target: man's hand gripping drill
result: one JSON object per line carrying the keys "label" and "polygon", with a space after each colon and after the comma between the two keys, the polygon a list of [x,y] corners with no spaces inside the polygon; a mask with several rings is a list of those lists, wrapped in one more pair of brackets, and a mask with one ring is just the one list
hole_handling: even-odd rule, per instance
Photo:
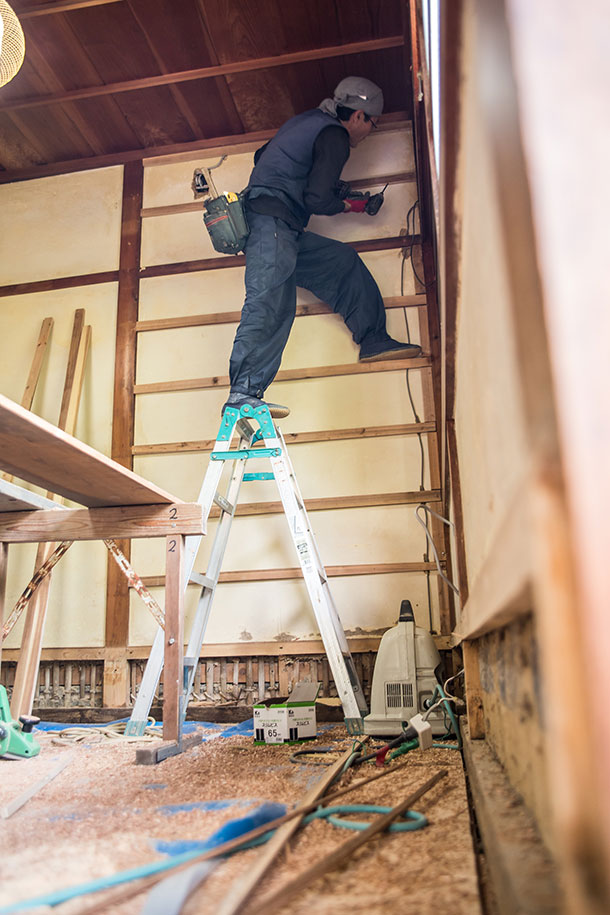
{"label": "man's hand gripping drill", "polygon": [[385,186],[382,191],[376,194],[372,195],[368,192],[360,192],[352,190],[351,186],[346,182],[339,181],[337,186],[338,196],[343,200],[346,207],[346,212],[364,212],[372,216],[376,215],[379,211],[384,202],[384,193],[388,185]]}

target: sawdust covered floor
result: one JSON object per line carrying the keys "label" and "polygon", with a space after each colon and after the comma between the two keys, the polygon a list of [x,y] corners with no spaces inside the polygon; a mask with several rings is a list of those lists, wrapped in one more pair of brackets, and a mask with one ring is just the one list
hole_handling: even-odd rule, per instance
{"label": "sawdust covered floor", "polygon": [[[0,861],[0,906],[164,859],[155,843],[205,839],[230,819],[240,818],[266,800],[293,805],[310,789],[323,770],[315,765],[290,763],[294,747],[256,747],[248,735],[213,739],[156,766],[136,766],[134,746],[113,741],[68,747],[54,743],[53,734],[43,734],[41,756],[22,762],[0,761],[0,807],[51,771],[66,753],[72,756],[66,769],[2,824],[2,853]],[[394,773],[346,796],[340,803],[394,806],[441,768],[449,774],[413,807],[429,819],[429,827],[413,832],[381,835],[359,850],[349,863],[321,878],[277,911],[300,915],[329,915],[345,907],[352,912],[380,913],[388,910],[425,915],[444,911],[456,915],[477,915],[481,911],[461,756],[456,750],[436,749],[412,752],[391,764],[406,763]],[[355,834],[319,820],[300,830],[242,913],[256,912],[259,902]],[[263,847],[243,851],[223,861],[186,904],[183,915],[216,911],[229,890],[250,871]],[[342,726],[321,732],[315,744],[344,752],[352,745]],[[100,892],[46,910],[57,915],[77,915],[105,897]],[[140,913],[146,893],[103,909],[111,915]],[[367,763],[343,778],[339,786],[379,771]]]}

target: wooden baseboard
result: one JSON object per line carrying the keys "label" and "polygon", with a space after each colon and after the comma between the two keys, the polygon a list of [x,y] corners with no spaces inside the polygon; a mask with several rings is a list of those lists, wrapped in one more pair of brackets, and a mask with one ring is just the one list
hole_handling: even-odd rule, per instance
{"label": "wooden baseboard", "polygon": [[[68,724],[80,724],[101,725],[109,722],[128,718],[131,713],[131,707],[104,708],[100,707],[76,707],[64,708],[35,706],[32,713],[43,721],[50,721]],[[206,705],[193,703],[188,706],[187,720],[194,721],[221,723],[237,723],[252,718],[252,706],[244,705]],[[316,715],[318,722],[343,722],[344,715],[341,705],[334,705],[321,701],[316,704]],[[149,713],[157,722],[162,720],[162,706],[153,706]]]}
{"label": "wooden baseboard", "polygon": [[[267,657],[325,655],[324,643],[319,639],[308,640],[224,643],[205,643],[200,654],[201,658],[212,658]],[[129,646],[125,647],[42,648],[41,661],[46,662],[112,661],[147,660],[150,653],[150,646]],[[348,647],[352,653],[378,651],[381,634],[367,636],[347,637]],[[454,645],[452,636],[435,634],[433,638],[438,651],[450,651]],[[19,647],[2,650],[2,662],[17,662],[20,652]]]}
{"label": "wooden baseboard", "polygon": [[557,915],[563,908],[557,868],[537,829],[534,819],[510,784],[502,767],[493,754],[485,740],[471,740],[467,726],[461,718],[464,744],[464,757],[478,826],[486,857],[486,865],[499,915]]}

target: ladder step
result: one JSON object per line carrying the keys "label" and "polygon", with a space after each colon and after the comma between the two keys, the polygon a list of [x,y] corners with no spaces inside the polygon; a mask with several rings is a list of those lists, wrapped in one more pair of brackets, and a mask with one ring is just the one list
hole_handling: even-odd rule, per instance
{"label": "ladder step", "polygon": [[225,451],[213,451],[210,455],[211,461],[220,461],[240,459],[246,459],[260,457],[278,457],[281,453],[281,448],[257,448],[255,449],[245,449]]}
{"label": "ladder step", "polygon": [[269,480],[275,480],[275,474],[271,472],[261,472],[259,473],[248,473],[244,474],[243,479],[244,482],[252,481]]}
{"label": "ladder step", "polygon": [[226,513],[233,514],[236,507],[233,505],[219,493],[217,492],[214,497],[214,501],[219,508]]}
{"label": "ladder step", "polygon": [[215,587],[216,582],[212,579],[202,574],[196,572],[192,572],[190,576],[190,581],[197,584],[206,589],[211,590]]}

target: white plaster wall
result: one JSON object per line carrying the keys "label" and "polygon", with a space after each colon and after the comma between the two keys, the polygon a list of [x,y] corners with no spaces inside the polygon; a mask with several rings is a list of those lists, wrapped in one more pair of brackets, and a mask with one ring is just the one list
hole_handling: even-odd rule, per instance
{"label": "white plaster wall", "polygon": [[0,281],[1,285],[113,270],[118,268],[123,167],[113,167],[31,180],[1,186],[0,235],[2,242],[0,252]]}
{"label": "white plaster wall", "polygon": [[[305,498],[315,498],[417,490],[420,484],[421,454],[417,437],[402,437],[291,445],[291,455]],[[293,412],[281,425],[285,433],[414,422],[403,371],[395,372],[276,382],[268,389],[267,398],[289,403]],[[414,516],[414,505],[313,512],[311,518],[325,564],[332,565],[422,561],[426,548],[425,537]],[[302,581],[236,583],[219,586],[206,638],[208,642],[271,641],[287,633],[300,640],[316,635],[316,626]],[[226,376],[236,323],[141,333],[138,344],[138,383]],[[388,627],[396,620],[401,598],[410,597],[421,625],[428,625],[427,581],[424,573],[332,578],[331,585],[346,631],[364,634]],[[192,314],[239,311],[243,302],[243,267],[230,267],[183,276],[146,279],[141,285],[140,316],[142,320]],[[136,407],[136,444],[215,438],[227,387],[194,391],[139,395]],[[237,570],[296,566],[294,549],[281,515],[236,518],[223,568]],[[282,362],[283,369],[357,363],[358,351],[340,317],[327,315],[297,317]],[[204,231],[200,213],[147,217],[143,223],[143,262],[149,264],[215,256]],[[391,184],[380,217],[353,216],[311,219],[311,229],[345,240],[399,235],[414,199],[414,183]],[[412,171],[413,160],[410,130],[373,136],[354,151],[344,172],[347,179]],[[137,456],[135,470],[185,499],[196,498],[208,461],[206,453]],[[148,167],[145,174],[145,208],[189,201],[193,168],[201,164],[200,160]],[[398,250],[364,253],[363,258],[386,297],[415,292],[412,270]],[[242,154],[230,156],[215,174],[218,190],[239,189],[246,185],[253,156]],[[134,546],[134,561],[142,575],[163,573],[163,545],[143,540]],[[130,644],[146,644],[154,635],[155,624],[137,597],[132,596]],[[388,329],[400,339],[406,339],[406,319],[414,342],[419,340],[416,309],[388,310]],[[243,484],[241,502],[278,500],[274,483]],[[212,521],[195,566],[204,571],[216,525]],[[423,412],[419,371],[412,371],[410,380],[417,411]],[[438,626],[435,575],[431,581],[433,625]],[[191,615],[197,602],[196,589],[190,588],[187,603]],[[299,289],[298,302],[317,301],[311,294]],[[430,486],[426,466],[423,486]]]}
{"label": "white plaster wall", "polygon": [[[202,219],[202,211],[147,217],[144,221],[142,248],[142,265],[147,266],[216,256]],[[416,199],[417,192],[415,183],[399,183],[389,185],[385,195],[385,203],[376,217],[360,214],[344,214],[332,218],[313,216],[308,226],[308,230],[334,238],[356,240],[397,235],[406,225],[406,213]],[[343,172],[345,181],[409,172],[414,168],[412,144],[410,131],[382,131],[368,139],[353,150]],[[152,166],[146,170],[144,207],[149,208],[187,202],[193,198],[190,188],[194,169],[202,164],[209,165],[219,160],[201,160],[196,158],[188,162]],[[254,154],[229,155],[221,166],[212,173],[218,192],[228,190],[239,191],[247,185]],[[371,192],[383,189],[381,183],[379,188],[371,187]]]}
{"label": "white plaster wall", "polygon": [[[3,284],[118,268],[122,169],[116,168],[0,187],[3,246],[0,270]],[[56,423],[74,310],[83,306],[94,333],[76,435],[107,454],[110,450],[117,287],[111,284],[0,299],[0,391],[19,401],[43,317],[54,315],[55,325],[33,410]],[[416,438],[400,437],[294,446],[290,451],[307,498],[418,489],[420,476],[420,451]],[[293,413],[282,425],[286,432],[413,422],[403,371],[275,383],[267,396],[290,402]],[[329,565],[421,561],[426,548],[423,533],[414,520],[413,505],[313,513],[312,518],[325,562]],[[223,585],[219,590],[208,634],[209,641],[265,640],[290,632],[297,638],[308,638],[317,631],[301,581]],[[101,543],[76,544],[55,571],[44,646],[98,646],[103,644],[107,552]],[[226,374],[235,324],[141,334],[139,338],[138,382]],[[428,622],[426,576],[403,574],[333,578],[332,589],[347,632],[375,632],[395,622],[401,598],[411,597],[421,624]],[[140,319],[240,310],[243,299],[243,267],[142,281]],[[144,443],[215,437],[226,388],[137,397],[135,442]],[[332,315],[297,318],[282,365],[284,369],[357,362],[357,349],[340,319]],[[292,546],[281,515],[237,519],[227,553],[227,569],[295,566]],[[143,263],[160,263],[213,255],[204,248],[206,238],[200,215],[149,217],[143,223]],[[356,150],[345,171],[346,179],[397,173],[413,169],[410,132],[404,130],[373,137]],[[363,217],[320,220],[319,230],[348,238],[398,235],[412,201],[413,185],[400,184],[389,187],[381,221]],[[207,465],[206,454],[137,457],[135,470],[185,499],[195,499]],[[145,208],[188,201],[194,161],[145,169]],[[413,275],[397,250],[362,255],[385,296],[414,293]],[[8,606],[15,601],[32,573],[35,546],[11,547]],[[159,541],[135,541],[133,563],[142,575],[163,573],[163,544]],[[154,625],[137,597],[132,597],[130,644],[147,644],[154,636]],[[219,189],[244,187],[251,164],[251,153],[229,158]],[[405,340],[407,314],[412,338],[418,340],[416,311],[399,309],[388,312],[389,330]],[[251,483],[243,489],[243,500],[277,499],[271,483],[255,489]],[[413,371],[410,378],[417,409],[422,412],[420,373]],[[204,569],[215,526],[212,521],[196,567]],[[437,626],[436,584],[432,575],[433,624]],[[19,625],[8,640],[9,648],[19,645]],[[299,302],[315,302],[315,296],[300,290]],[[189,614],[196,604],[196,588],[188,596]]]}

